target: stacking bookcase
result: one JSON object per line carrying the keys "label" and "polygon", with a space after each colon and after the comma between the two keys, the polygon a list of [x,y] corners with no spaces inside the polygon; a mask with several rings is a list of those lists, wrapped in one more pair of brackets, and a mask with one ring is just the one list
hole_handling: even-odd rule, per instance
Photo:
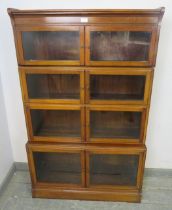
{"label": "stacking bookcase", "polygon": [[146,152],[145,144],[154,68],[156,59],[161,22],[164,12],[164,8],[145,10],[26,10],[8,9],[13,28],[25,114],[28,136],[28,141],[26,145],[30,172],[32,183],[32,197],[96,200],[108,200],[117,201],[140,202]]}

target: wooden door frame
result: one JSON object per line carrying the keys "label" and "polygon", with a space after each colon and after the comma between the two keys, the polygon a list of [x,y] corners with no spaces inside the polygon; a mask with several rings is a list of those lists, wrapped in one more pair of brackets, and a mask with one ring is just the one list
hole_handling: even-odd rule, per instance
{"label": "wooden door frame", "polygon": [[[152,24],[143,24],[145,25],[139,24],[135,25],[131,24],[125,24],[121,25],[117,24],[112,24],[114,25],[104,26],[100,26],[96,25],[92,26],[86,26],[85,29],[86,33],[85,34],[85,55],[86,59],[85,62],[87,66],[133,66],[141,67],[148,66],[153,66],[155,63],[155,59],[154,59],[156,52],[155,54],[156,49],[157,51],[156,46],[158,38],[158,30],[156,25]],[[90,32],[92,31],[142,31],[151,32],[152,34],[150,44],[149,52],[148,61],[91,61],[90,58]]]}
{"label": "wooden door frame", "polygon": [[[105,68],[107,67],[102,68],[96,67],[98,68],[93,67],[93,68],[90,67],[85,70],[85,79],[86,93],[85,91],[86,97],[86,104],[97,105],[120,104],[126,104],[131,105],[129,104],[138,105],[145,105],[149,103],[149,96],[151,91],[153,76],[153,69],[149,68]],[[90,76],[93,75],[122,75],[126,76],[127,75],[131,75],[142,76],[142,75],[146,77],[145,84],[144,95],[144,99],[142,100],[102,100],[90,99]]]}
{"label": "wooden door frame", "polygon": [[[85,154],[82,148],[76,147],[70,147],[66,145],[62,145],[58,144],[59,145],[45,144],[33,144],[27,143],[26,146],[27,153],[30,172],[32,183],[33,186],[36,187],[61,187],[78,188],[85,187]],[[38,181],[36,175],[36,168],[34,163],[33,152],[45,152],[64,153],[62,152],[69,153],[80,153],[81,163],[81,184],[66,184],[58,183],[60,184],[55,183],[41,182]]]}
{"label": "wooden door frame", "polygon": [[[44,103],[65,104],[83,104],[84,102],[84,96],[85,92],[84,83],[84,72],[83,68],[75,67],[53,67],[49,66],[47,67],[19,67],[19,72],[21,84],[22,91],[23,95],[23,99],[24,103]],[[26,74],[67,74],[71,75],[69,74],[79,75],[80,89],[79,88],[80,94],[80,99],[29,99],[28,92],[26,77]]]}
{"label": "wooden door frame", "polygon": [[[70,65],[73,66],[77,65],[76,66],[84,65],[84,26],[77,25],[73,26],[69,25],[28,25],[26,26],[17,26],[15,31],[16,35],[16,37],[15,35],[17,47],[18,53],[17,52],[18,58],[18,60],[20,65],[61,65],[66,66]],[[22,44],[22,37],[21,33],[25,31],[49,31],[79,31],[80,37],[80,60],[31,60],[33,61],[25,60],[24,57],[24,52]]]}
{"label": "wooden door frame", "polygon": [[[25,108],[26,122],[29,139],[29,142],[54,142],[58,143],[59,142],[64,143],[62,142],[75,143],[80,143],[84,141],[85,137],[85,120],[84,107],[79,105],[65,105],[47,104],[28,104],[26,103],[24,107]],[[81,129],[81,137],[56,137],[38,136],[34,136],[33,130],[31,117],[30,110],[33,110],[31,109],[40,110],[76,110],[80,111]]]}
{"label": "wooden door frame", "polygon": [[[90,147],[90,148],[86,150],[86,186],[91,189],[110,189],[114,190],[119,189],[125,189],[132,190],[136,189],[141,190],[142,186],[143,179],[144,169],[146,154],[146,147],[142,145],[143,146],[135,147],[124,147],[120,146],[110,147],[111,146],[105,147]],[[90,165],[89,158],[90,154],[112,154],[117,155],[121,154],[126,155],[139,155],[139,159],[137,177],[137,182],[135,186],[129,186],[125,185],[121,186],[103,185],[94,185],[90,184]]]}
{"label": "wooden door frame", "polygon": [[[146,127],[146,123],[145,125],[147,114],[147,110],[146,106],[134,105],[94,105],[90,105],[86,106],[86,142],[91,143],[101,143],[122,144],[141,144],[144,142]],[[140,137],[137,139],[130,139],[124,138],[126,139],[118,138],[90,138],[90,112],[92,111],[122,111],[139,112],[143,113],[141,115],[140,133]]]}

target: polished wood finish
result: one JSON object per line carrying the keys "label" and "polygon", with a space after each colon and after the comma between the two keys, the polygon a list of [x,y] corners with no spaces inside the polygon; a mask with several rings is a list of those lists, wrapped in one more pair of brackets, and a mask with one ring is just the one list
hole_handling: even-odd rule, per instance
{"label": "polished wood finish", "polygon": [[145,144],[154,70],[156,59],[161,21],[165,10],[163,7],[158,9],[140,10],[26,10],[8,9],[13,28],[22,94],[28,135],[28,141],[26,147],[32,184],[32,196],[40,198],[55,198],[72,199],[140,202],[146,153],[146,148]]}
{"label": "polished wood finish", "polygon": [[[157,31],[157,27],[153,25],[138,25],[128,24],[126,27],[126,25],[104,26],[86,26],[86,52],[85,50],[86,58],[86,65],[93,66],[151,66],[155,64],[153,64],[154,58],[154,52],[157,42],[156,44],[157,35],[158,35]],[[150,43],[136,41],[136,43],[133,42],[133,45],[132,45],[132,41],[129,42],[128,38],[127,36],[124,40],[116,40],[117,43],[116,50],[119,54],[120,51],[123,51],[120,53],[126,54],[125,49],[126,42],[127,42],[127,46],[130,42],[132,46],[142,46],[147,46],[148,44],[147,50],[149,50],[148,54],[148,58],[144,60],[124,60],[121,62],[117,57],[117,60],[113,60],[113,58],[110,59],[106,58],[103,60],[91,60],[91,48],[90,44],[91,44],[90,36],[91,32],[110,32],[114,32],[116,33],[119,32],[148,32],[151,34],[151,38]],[[112,47],[113,43],[113,37],[109,45],[108,43],[104,44],[102,49],[99,44],[103,44],[102,42],[106,41],[106,37],[104,40],[102,39],[101,38],[96,44],[94,39],[93,41],[94,45],[99,45],[94,47],[97,49],[101,50],[103,50],[102,57],[104,57]],[[138,48],[133,47],[134,48],[128,49],[128,55],[133,54],[134,51],[135,51],[134,55],[131,58],[135,58],[140,51],[142,51],[142,48]],[[119,44],[121,44],[120,48]],[[145,50],[143,49],[143,51],[147,51]]]}
{"label": "polished wood finish", "polygon": [[[140,189],[140,188],[142,184],[142,180],[140,180],[140,174],[142,173],[144,165],[145,149],[144,147],[137,148],[133,147],[130,151],[128,147],[119,148],[117,147],[104,150],[102,149],[92,147],[86,151],[86,167],[87,187],[93,188],[110,189]],[[95,160],[95,164],[92,170],[97,170],[97,174],[94,175],[98,175],[98,171],[100,171],[100,176],[95,176],[95,180],[97,184],[91,184],[90,182],[91,170],[91,166],[90,162],[91,156],[96,156],[96,155],[100,157],[98,158],[102,161],[101,166],[102,167],[98,166],[97,162]],[[136,174],[136,178],[135,183],[132,183],[128,184],[125,182],[132,182],[130,181],[132,180],[127,180],[128,178],[126,174],[131,172],[132,171],[137,171]],[[129,158],[133,156],[137,156],[138,158],[138,163],[133,164],[131,159]],[[103,184],[103,182],[108,182],[110,181],[115,182],[117,183],[106,185],[108,184]],[[111,157],[106,160],[108,161],[102,159],[103,155],[107,157],[109,156]],[[118,172],[114,173],[113,168],[116,168],[114,167],[118,167]],[[137,168],[138,166],[138,169],[134,170],[132,169],[131,171],[132,165],[132,164]],[[121,174],[124,169],[124,173],[123,171],[124,180],[123,181],[122,176],[119,175]],[[115,180],[114,176],[118,176],[117,180]],[[102,172],[103,168],[103,163],[104,165],[104,172]],[[132,179],[132,177],[135,174],[130,174]],[[123,160],[122,157],[126,157]],[[97,164],[97,169],[95,169],[95,168]],[[127,167],[125,171],[124,168]],[[113,171],[110,171],[110,167],[111,169]],[[115,157],[116,155],[116,159],[115,161]],[[107,177],[105,176],[108,175]],[[121,183],[120,182],[121,179]]]}
{"label": "polished wood finish", "polygon": [[[91,143],[115,143],[130,144],[134,144],[143,143],[143,139],[145,128],[146,107],[142,106],[135,106],[127,105],[129,106],[122,105],[104,106],[106,105],[100,106],[102,105],[98,105],[94,106],[87,106],[86,109],[86,141],[90,142]],[[95,114],[92,119],[91,117],[92,113],[96,113]],[[130,123],[132,122],[133,124]]]}
{"label": "polished wood finish", "polygon": [[[19,67],[19,72],[22,84],[23,100],[28,103],[45,103],[70,104],[84,104],[84,92],[85,88],[84,81],[84,69],[79,67],[31,67],[21,66],[23,67]],[[48,93],[47,93],[45,97],[29,97],[27,78],[28,75],[35,75],[39,76],[45,75],[49,75],[49,77],[46,81],[39,84],[32,84],[33,88],[33,92],[36,92],[40,87],[40,91],[42,90],[42,95],[46,93],[47,91],[51,96],[51,90],[53,95],[54,92],[55,97],[48,98]],[[66,79],[66,81],[61,78],[60,77],[58,82],[58,80],[52,81],[52,75],[71,76]],[[75,75],[78,77],[78,81],[76,80],[75,79],[73,83],[73,78],[72,76],[76,76]],[[74,92],[72,93],[70,99],[68,95],[72,92],[71,91],[72,91]],[[77,93],[79,98],[74,97]],[[46,85],[49,90],[50,91],[47,90],[45,88]],[[46,90],[44,91],[43,90],[44,88]],[[36,80],[35,83],[37,82]],[[78,83],[80,84],[75,84]],[[66,97],[65,95],[66,92]]]}
{"label": "polished wood finish", "polygon": [[[28,104],[25,106],[26,112],[26,116],[27,124],[29,127],[28,132],[30,141],[63,142],[80,142],[84,140],[85,132],[85,120],[84,107],[77,105],[67,105],[43,104]],[[31,116],[31,114],[32,110],[36,111],[35,113],[37,112],[36,116]],[[34,130],[33,126],[35,125],[36,131],[37,135],[34,135]],[[41,115],[40,111],[45,111]],[[51,111],[55,111],[51,113],[49,113]]]}
{"label": "polished wood finish", "polygon": [[[86,82],[85,86],[86,90],[85,95],[86,93],[86,103],[89,104],[93,105],[104,104],[136,104],[134,105],[139,104],[145,105],[149,103],[149,97],[152,85],[153,69],[147,68],[111,68],[103,67],[105,68],[100,67],[94,68],[96,67],[89,67],[86,69],[85,78]],[[145,77],[144,85],[143,90],[143,98],[138,98],[138,99],[133,97],[132,99],[128,98],[123,98],[123,100],[119,97],[117,100],[113,99],[109,100],[105,99],[99,99],[91,98],[91,76],[94,76],[98,78],[98,76],[102,76],[102,81],[100,80],[101,81],[97,85],[97,90],[99,90],[98,88],[101,88],[102,92],[115,92],[117,96],[120,92],[121,91],[123,91],[123,96],[125,92],[130,91],[131,95],[134,94],[134,91],[138,91],[138,85],[137,87],[132,83],[137,80],[133,79],[127,87],[126,80],[123,81],[123,87],[120,88],[121,83],[122,83],[121,79],[117,80],[112,80],[114,75],[115,76],[141,76]],[[104,80],[103,76],[110,76],[108,77],[112,79],[107,82],[103,82]],[[96,83],[95,79],[93,82]]]}
{"label": "polished wood finish", "polygon": [[[84,63],[84,28],[80,26],[45,26],[39,25],[41,26],[21,26],[16,28],[17,46],[18,44],[17,49],[19,49],[19,58],[18,58],[21,65],[48,65],[46,64],[53,65],[83,65]],[[73,31],[78,32],[79,34],[78,40],[79,44],[78,48],[78,52],[76,52],[75,45],[73,45],[73,51],[69,54],[74,54],[78,53],[78,60],[70,60],[66,54],[66,60],[60,58],[56,60],[53,59],[53,52],[55,52],[57,48],[58,50],[58,44],[57,46],[52,44],[51,42],[47,45],[46,46],[46,42],[48,42],[48,36],[45,41],[45,37],[42,41],[40,40],[38,40],[38,41],[33,38],[33,42],[35,40],[35,46],[32,42],[28,44],[33,44],[32,48],[35,47],[35,54],[37,50],[38,52],[37,53],[42,54],[42,56],[40,54],[39,58],[27,59],[25,59],[24,51],[24,47],[22,39],[22,33],[25,32],[54,32],[71,32]],[[64,50],[65,51],[66,44],[64,39],[63,42],[58,54],[59,55],[64,53],[64,58],[65,56]],[[41,59],[41,56],[42,57],[47,57],[45,56],[50,54],[51,59],[47,58]],[[75,40],[70,40],[69,44],[70,43]],[[51,51],[51,55],[49,50],[48,51],[48,47]],[[55,48],[51,50],[52,47],[53,48],[53,47]],[[51,36],[50,39],[51,41]]]}
{"label": "polished wood finish", "polygon": [[[30,168],[32,176],[32,189],[33,197],[60,198],[65,198],[93,200],[112,200],[121,201],[136,202],[140,201],[140,197],[139,190],[142,184],[142,176],[144,168],[145,154],[146,148],[143,146],[130,146],[126,147],[120,146],[112,147],[108,145],[101,146],[97,144],[98,145],[94,145],[66,144],[60,144],[56,145],[52,144],[29,144],[29,142],[26,146],[28,154]],[[92,154],[121,155],[126,155],[130,156],[134,155],[138,156],[139,160],[138,166],[139,170],[137,172],[137,181],[135,185],[131,186],[110,186],[102,185],[100,186],[90,185],[89,180],[90,173],[89,172],[89,156]],[[33,157],[34,152],[68,153],[70,154],[79,153],[81,158],[82,180],[82,185],[64,184],[40,182],[37,178],[36,173],[35,163]],[[79,196],[79,192],[82,194]]]}
{"label": "polished wood finish", "polygon": [[[63,145],[56,145],[58,146],[52,145],[37,145],[39,144],[33,145],[27,144],[28,157],[30,162],[31,166],[34,166],[31,168],[31,172],[33,175],[33,182],[32,184],[36,186],[44,187],[48,186],[47,187],[51,185],[57,187],[69,187],[73,188],[78,187],[84,187],[85,185],[85,162],[84,151],[82,148],[78,147],[74,147],[74,148]],[[81,184],[72,184],[58,183],[58,184],[53,182],[49,183],[50,182],[42,182],[37,179],[36,170],[38,169],[35,167],[35,163],[33,155],[34,151],[36,153],[40,152],[43,153],[48,153],[46,152],[57,154],[67,153],[68,154],[80,154],[80,164],[81,170],[80,172]],[[64,165],[66,160],[64,158],[61,164]],[[44,162],[44,168],[45,166],[45,156],[43,160]],[[64,179],[65,181],[65,174],[62,175]],[[59,167],[57,164],[56,167]],[[47,173],[50,171],[46,171]],[[70,160],[71,162],[73,161],[71,160]],[[52,176],[50,175],[49,175],[50,177]],[[48,162],[48,157],[47,160]],[[71,164],[73,164],[72,162]],[[54,172],[53,170],[52,172]],[[69,172],[68,173],[69,175]]]}

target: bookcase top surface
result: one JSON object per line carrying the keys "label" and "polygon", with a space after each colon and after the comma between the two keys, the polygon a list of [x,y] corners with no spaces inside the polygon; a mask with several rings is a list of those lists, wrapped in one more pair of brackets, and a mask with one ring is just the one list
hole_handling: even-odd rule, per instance
{"label": "bookcase top surface", "polygon": [[138,15],[163,16],[165,9],[164,7],[159,7],[161,8],[153,9],[75,9],[77,10],[71,9],[60,10],[52,9],[42,10],[38,9],[32,10],[21,10],[12,8],[8,8],[7,10],[9,15],[11,16],[16,15],[108,15],[128,15],[126,16]]}

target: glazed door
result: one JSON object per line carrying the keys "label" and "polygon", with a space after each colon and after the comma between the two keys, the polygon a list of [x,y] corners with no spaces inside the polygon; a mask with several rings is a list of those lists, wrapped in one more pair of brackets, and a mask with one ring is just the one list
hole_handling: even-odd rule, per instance
{"label": "glazed door", "polygon": [[99,26],[86,26],[86,65],[95,66],[150,66],[154,64],[156,43],[155,44],[156,38],[156,27],[154,26],[131,25],[127,25]]}
{"label": "glazed door", "polygon": [[39,25],[41,26],[26,26],[18,27],[17,30],[18,55],[19,64],[24,65],[84,65],[84,31],[83,27],[79,26],[45,26]]}
{"label": "glazed door", "polygon": [[39,186],[46,186],[67,187],[85,187],[85,161],[84,152],[78,148],[72,149],[68,147],[57,145],[47,145],[39,144],[33,145],[29,144],[27,147],[28,158],[29,160],[30,171],[32,174],[32,184]]}
{"label": "glazed door", "polygon": [[22,85],[22,89],[24,101],[34,103],[45,103],[76,104],[80,104],[84,103],[84,72],[82,69],[69,67],[20,67],[19,69]]}
{"label": "glazed door", "polygon": [[30,138],[30,141],[35,141],[58,142],[79,142],[83,141],[84,137],[85,118],[84,115],[84,108],[78,105],[57,105],[35,104],[29,104],[31,105],[26,105],[26,109],[28,133]]}
{"label": "glazed door", "polygon": [[86,155],[86,179],[87,187],[92,188],[102,188],[100,189],[106,188],[117,189],[117,188],[124,189],[122,188],[139,189],[141,186],[141,179],[142,181],[141,175],[144,167],[145,155],[145,149],[141,147],[142,148],[116,147],[114,148],[110,147],[103,147],[105,148],[94,149],[96,148],[87,150]]}
{"label": "glazed door", "polygon": [[150,95],[152,76],[153,72],[149,69],[133,68],[97,68],[91,68],[86,71],[86,100],[88,104],[147,104]]}
{"label": "glazed door", "polygon": [[101,106],[88,106],[86,109],[86,141],[92,143],[119,143],[128,144],[128,143],[132,144],[142,143],[145,130],[145,124],[146,110],[144,107],[140,106],[121,106],[123,105],[117,106],[107,106],[103,105]]}

